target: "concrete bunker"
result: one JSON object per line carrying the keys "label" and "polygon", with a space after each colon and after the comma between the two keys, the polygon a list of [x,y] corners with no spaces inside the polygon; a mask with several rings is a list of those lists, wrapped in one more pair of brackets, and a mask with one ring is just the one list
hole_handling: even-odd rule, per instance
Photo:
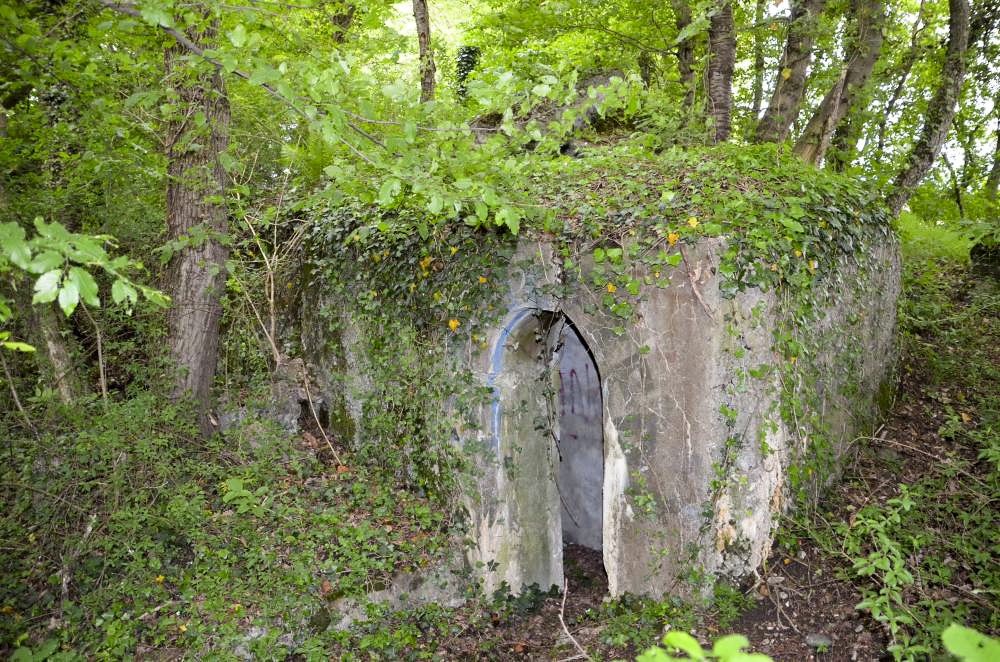
{"label": "concrete bunker", "polygon": [[564,546],[568,543],[600,553],[603,549],[605,453],[601,380],[597,361],[572,320],[563,313],[540,309],[525,308],[514,313],[499,335],[492,353],[490,379],[495,395],[490,415],[492,448],[496,453],[499,486],[509,497],[508,523],[520,541],[508,550],[518,558],[511,566],[520,568],[521,579],[545,589],[551,584],[562,586]]}

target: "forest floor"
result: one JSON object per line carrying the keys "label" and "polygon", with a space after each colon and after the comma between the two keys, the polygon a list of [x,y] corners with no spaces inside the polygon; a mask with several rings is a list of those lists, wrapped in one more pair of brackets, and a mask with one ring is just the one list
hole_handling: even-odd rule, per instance
{"label": "forest floor", "polygon": [[[458,627],[460,634],[440,644],[437,653],[445,659],[532,660],[632,660],[669,628],[683,628],[707,644],[730,631],[746,635],[754,652],[765,653],[778,662],[893,660],[892,645],[896,643],[898,660],[934,656],[935,643],[920,638],[933,631],[935,639],[948,619],[960,620],[996,635],[1000,606],[996,584],[998,568],[996,489],[997,406],[1000,389],[1000,330],[997,283],[954,272],[910,280],[908,301],[901,307],[902,357],[898,389],[889,413],[873,437],[857,439],[845,465],[843,478],[829,489],[814,512],[786,520],[773,553],[759,575],[738,589],[724,589],[702,605],[609,600],[600,553],[573,546],[565,547],[567,595],[537,594],[514,609],[499,609],[487,620],[472,618]],[[864,571],[859,561],[867,554],[887,557],[893,571]],[[875,608],[858,609],[864,599],[875,599]],[[853,534],[870,541],[853,549]]]}

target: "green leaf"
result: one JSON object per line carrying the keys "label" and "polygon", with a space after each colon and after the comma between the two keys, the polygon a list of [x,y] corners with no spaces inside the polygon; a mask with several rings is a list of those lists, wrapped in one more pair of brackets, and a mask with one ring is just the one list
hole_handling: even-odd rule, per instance
{"label": "green leaf", "polygon": [[440,195],[434,194],[431,198],[428,204],[427,208],[430,213],[435,214],[440,213],[443,208],[443,200]]}
{"label": "green leaf", "polygon": [[677,266],[683,261],[683,257],[680,253],[669,255],[666,259],[666,263],[671,266]]}
{"label": "green leaf", "polygon": [[282,77],[281,73],[275,68],[265,64],[254,69],[249,78],[249,83],[253,85],[258,85],[272,83],[278,80]]}
{"label": "green leaf", "polygon": [[0,257],[4,257],[16,266],[22,269],[27,269],[31,258],[31,248],[25,240],[25,232],[20,226],[12,222],[0,224]]}
{"label": "green leaf", "polygon": [[714,643],[712,650],[713,655],[722,658],[727,658],[739,652],[750,644],[748,640],[744,635],[733,634],[721,638]]}
{"label": "green leaf", "polygon": [[35,257],[28,266],[27,270],[33,273],[40,274],[47,272],[62,266],[64,262],[64,258],[62,254],[54,251],[45,251]]}
{"label": "green leaf", "polygon": [[650,648],[642,654],[637,657],[637,662],[673,662],[677,659],[668,655],[662,648],[654,647]]}
{"label": "green leaf", "polygon": [[390,205],[401,190],[401,184],[400,180],[393,178],[388,178],[380,185],[378,196],[379,205],[386,206]]}
{"label": "green leaf", "polygon": [[111,291],[113,303],[118,304],[127,299],[133,304],[137,302],[138,293],[132,285],[123,279],[118,279],[113,283]]}
{"label": "green leaf", "polygon": [[58,295],[59,291],[59,284],[62,278],[63,273],[61,269],[54,269],[44,274],[37,279],[34,286],[34,295],[31,303],[48,303],[54,301]]}
{"label": "green leaf", "polygon": [[66,316],[70,316],[79,302],[80,296],[79,286],[73,281],[66,279],[59,291],[58,296],[58,302],[60,307]]}
{"label": "green leaf", "polygon": [[688,654],[692,658],[696,660],[705,660],[705,655],[704,651],[696,639],[687,633],[679,630],[674,630],[666,634],[663,639],[664,644],[677,649]]}
{"label": "green leaf", "polygon": [[499,226],[506,226],[512,234],[517,235],[519,231],[520,216],[517,211],[510,207],[505,206],[497,213],[496,220],[496,224]]}
{"label": "green leaf", "polygon": [[80,296],[86,304],[95,307],[100,307],[100,302],[98,295],[98,286],[92,275],[85,270],[79,267],[72,267],[69,271],[68,280],[76,285]]}
{"label": "green leaf", "polygon": [[15,341],[0,341],[0,345],[9,350],[25,352],[35,352],[35,347],[26,343]]}
{"label": "green leaf", "polygon": [[946,650],[956,656],[963,662],[994,662],[1000,659],[1000,642],[971,628],[966,627],[953,623],[943,631],[941,638]]}
{"label": "green leaf", "polygon": [[533,87],[531,91],[534,95],[542,97],[546,97],[550,93],[552,88],[548,85],[544,84],[538,84]]}
{"label": "green leaf", "polygon": [[234,29],[227,33],[230,41],[236,48],[241,48],[245,45],[248,36],[246,29],[243,24],[238,24]]}

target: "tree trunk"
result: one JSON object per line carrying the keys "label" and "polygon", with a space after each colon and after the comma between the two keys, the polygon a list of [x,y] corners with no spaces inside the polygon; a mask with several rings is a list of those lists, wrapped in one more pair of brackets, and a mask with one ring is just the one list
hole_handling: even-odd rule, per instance
{"label": "tree trunk", "polygon": [[1000,187],[1000,123],[998,123],[997,136],[997,143],[994,153],[992,167],[986,181],[984,192],[986,198],[993,201],[997,201],[998,191]]}
{"label": "tree trunk", "polygon": [[795,144],[794,152],[807,163],[816,164],[821,162],[829,146],[834,131],[848,113],[854,100],[864,87],[873,69],[880,52],[883,40],[884,7],[882,0],[858,0],[852,4],[856,14],[852,31],[845,46],[846,62],[841,76],[822,101]]}
{"label": "tree trunk", "polygon": [[895,178],[887,202],[894,215],[898,215],[919,183],[930,169],[941,150],[949,132],[964,78],[969,35],[970,14],[967,0],[949,0],[949,38],[939,86],[928,105],[922,134],[911,150],[906,166]]}
{"label": "tree trunk", "polygon": [[54,384],[60,400],[64,404],[69,405],[88,392],[85,382],[79,376],[73,357],[72,344],[67,342],[61,331],[61,317],[52,304],[36,304],[31,306],[32,324],[35,328],[35,335],[42,341],[37,343],[42,351],[37,352],[39,367],[43,374],[48,373],[46,381]]}
{"label": "tree trunk", "polygon": [[789,128],[797,115],[804,96],[806,78],[811,58],[817,21],[827,0],[799,0],[792,5],[785,48],[779,65],[774,88],[769,105],[757,126],[755,143],[780,142],[786,138]]}
{"label": "tree trunk", "polygon": [[732,4],[728,2],[710,19],[709,35],[708,92],[709,113],[713,120],[716,144],[727,140],[731,129],[732,101],[732,82],[735,60],[736,42],[732,9]]}
{"label": "tree trunk", "polygon": [[434,98],[436,69],[432,51],[429,14],[426,0],[412,0],[413,12],[416,24],[419,46],[421,97],[422,103]]}
{"label": "tree trunk", "polygon": [[[693,104],[695,91],[694,82],[694,59],[695,43],[694,38],[690,37],[681,41],[677,46],[677,59],[679,78],[685,91],[684,102],[684,109],[690,112]],[[690,25],[692,18],[691,8],[686,0],[671,0],[676,19],[676,27],[679,34]]]}
{"label": "tree trunk", "polygon": [[[230,111],[223,80],[218,70],[209,68],[205,62],[195,63],[188,60],[189,53],[182,45],[175,45],[166,51],[166,74],[179,98],[177,112],[167,124],[167,229],[170,240],[180,242],[182,248],[174,254],[168,266],[167,281],[172,300],[168,318],[170,355],[178,371],[173,392],[174,398],[191,397],[198,407],[202,434],[210,433],[208,406],[211,386],[217,364],[222,307],[221,302],[225,284],[225,263],[229,253],[224,239],[228,229],[226,209],[223,201],[225,174],[218,157],[228,146]],[[217,28],[214,24],[203,33],[187,35],[197,45],[214,37]]]}
{"label": "tree trunk", "polygon": [[762,104],[764,68],[765,64],[764,49],[764,39],[761,33],[762,28],[761,24],[764,17],[766,0],[757,0],[755,8],[754,59],[754,72],[752,106],[752,114],[753,122],[759,121]]}
{"label": "tree trunk", "polygon": [[874,159],[876,162],[880,161],[884,153],[884,145],[885,131],[889,117],[893,114],[896,105],[904,89],[906,81],[917,58],[919,50],[918,43],[919,35],[927,27],[922,18],[926,0],[922,0],[911,32],[910,46],[902,62],[901,73],[885,109],[881,114],[877,131],[878,135],[877,146]]}

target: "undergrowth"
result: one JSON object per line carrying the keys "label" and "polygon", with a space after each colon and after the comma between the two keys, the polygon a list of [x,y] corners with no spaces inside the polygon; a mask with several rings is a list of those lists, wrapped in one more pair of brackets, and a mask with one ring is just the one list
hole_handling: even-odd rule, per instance
{"label": "undergrowth", "polygon": [[808,516],[802,517],[792,526],[840,562],[841,575],[853,583],[864,597],[857,607],[870,613],[884,628],[895,660],[942,656],[941,634],[952,623],[964,624],[994,635],[1000,632],[1000,578],[997,503],[1000,498],[1000,289],[995,280],[971,278],[966,266],[967,244],[957,232],[905,216],[901,228],[904,241],[904,291],[900,306],[900,327],[904,353],[902,389],[896,405],[912,434],[885,433],[874,439],[860,439],[861,456],[853,472],[846,475],[849,495]]}
{"label": "undergrowth", "polygon": [[37,438],[11,439],[0,486],[4,514],[0,520],[0,596],[0,650],[26,649],[54,654],[46,659],[117,659],[162,655],[192,659],[283,659],[291,653],[327,650],[365,634],[337,631],[329,625],[339,616],[334,601],[381,588],[399,571],[422,572],[442,555],[451,536],[443,511],[424,498],[397,489],[395,477],[341,455],[346,464],[328,463],[319,448],[310,447],[307,436],[292,438],[264,421],[246,420],[237,428],[207,442],[199,441],[179,408],[148,394],[102,406],[98,402],[61,412],[61,424],[42,430]]}

